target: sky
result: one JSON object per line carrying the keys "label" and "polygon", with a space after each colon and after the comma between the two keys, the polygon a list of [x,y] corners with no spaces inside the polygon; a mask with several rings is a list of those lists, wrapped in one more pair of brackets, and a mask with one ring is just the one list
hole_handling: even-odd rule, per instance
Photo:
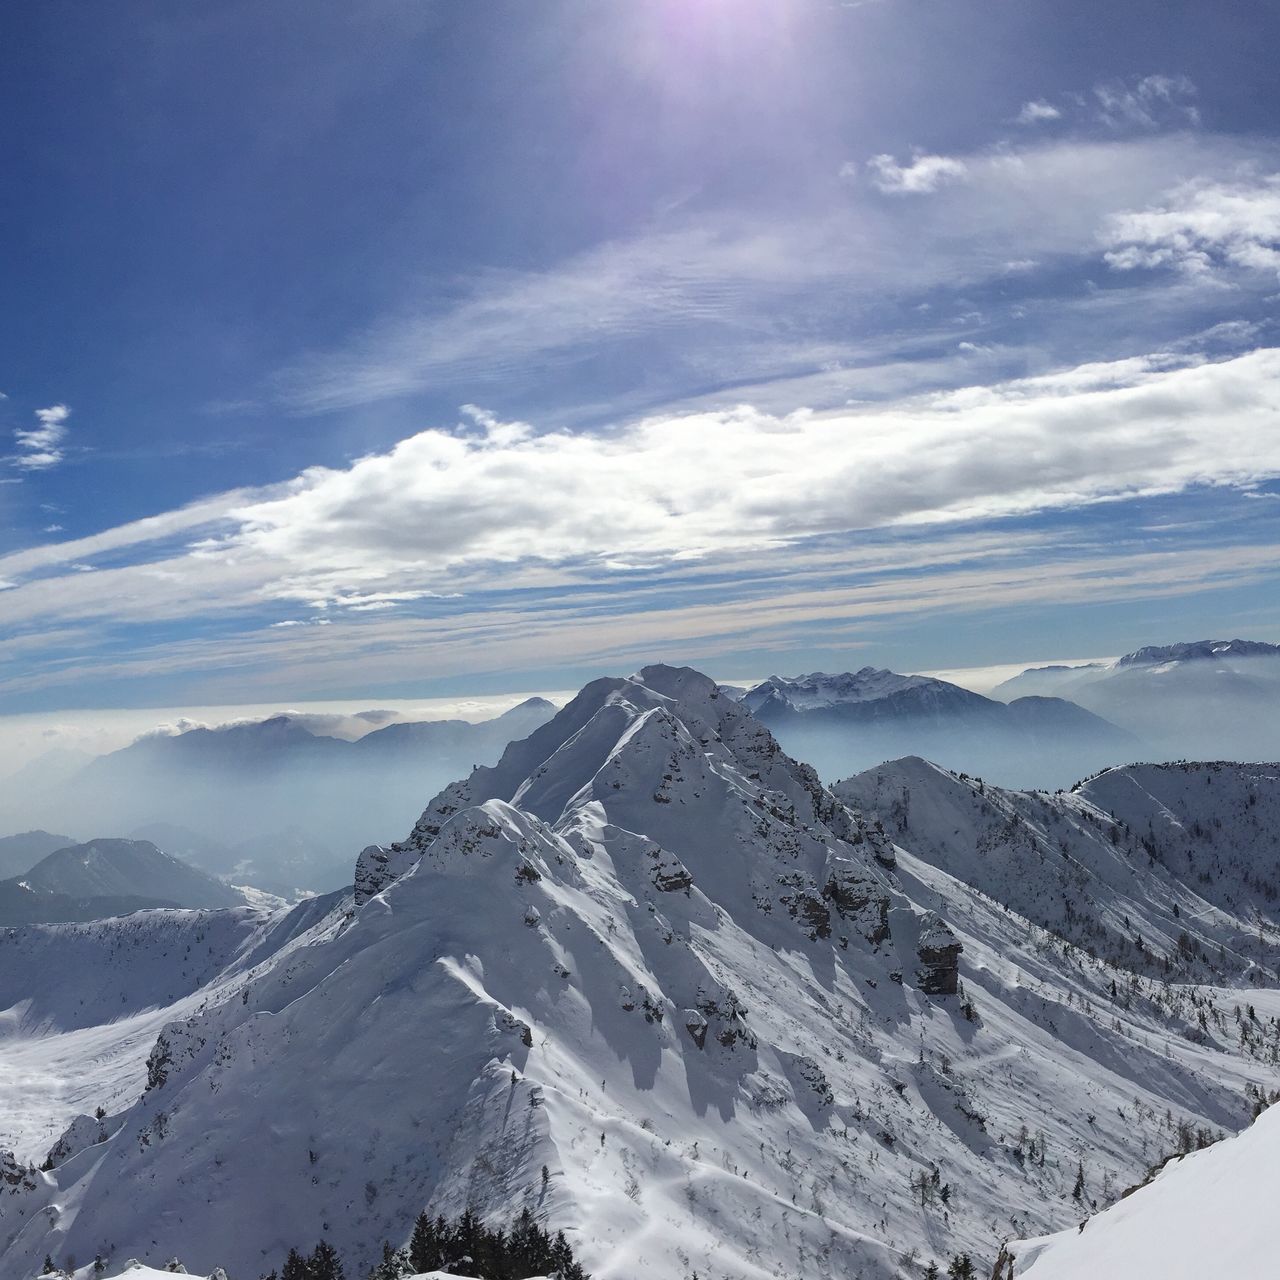
{"label": "sky", "polygon": [[907,671],[1006,666],[1212,635],[1280,640],[1280,20],[1276,4],[995,0],[286,0],[92,5],[47,1],[0,8],[0,716],[60,715],[72,710],[442,699],[561,689],[657,660],[692,663],[723,677],[879,665]]}

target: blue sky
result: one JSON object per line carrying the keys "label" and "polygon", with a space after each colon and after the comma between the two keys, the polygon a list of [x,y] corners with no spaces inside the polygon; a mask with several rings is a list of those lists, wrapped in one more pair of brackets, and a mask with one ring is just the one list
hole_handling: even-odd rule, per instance
{"label": "blue sky", "polygon": [[864,665],[924,669],[1119,652],[1145,643],[1230,633],[1280,640],[1276,547],[1280,466],[1280,13],[1273,4],[714,0],[160,4],[44,2],[0,14],[0,248],[6,292],[0,318],[0,711],[427,696],[552,687],[664,656],[727,674]]}

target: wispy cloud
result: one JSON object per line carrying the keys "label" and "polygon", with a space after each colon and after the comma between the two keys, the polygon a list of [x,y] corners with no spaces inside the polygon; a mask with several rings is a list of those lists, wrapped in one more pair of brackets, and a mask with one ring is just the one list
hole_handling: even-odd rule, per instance
{"label": "wispy cloud", "polygon": [[36,409],[35,416],[39,425],[33,428],[17,429],[13,434],[19,452],[11,458],[12,464],[22,470],[35,471],[48,469],[60,463],[64,457],[63,446],[67,430],[66,424],[71,412],[67,405],[59,403],[46,408]]}
{"label": "wispy cloud", "polygon": [[1186,75],[1152,74],[1135,81],[1113,80],[1096,85],[1091,93],[1099,120],[1110,126],[1155,129],[1169,124],[1198,125],[1201,118],[1196,103],[1197,87]]}
{"label": "wispy cloud", "polygon": [[1112,132],[1155,131],[1163,129],[1197,127],[1201,123],[1196,85],[1185,75],[1152,74],[1143,77],[1117,78],[1097,83],[1087,91],[1072,91],[1061,94],[1053,101],[1043,98],[1026,101],[1012,121],[1025,128],[1061,122],[1081,126],[1101,127]]}
{"label": "wispy cloud", "polygon": [[1034,125],[1059,120],[1062,116],[1062,111],[1045,99],[1026,101],[1015,118],[1015,122],[1022,125]]}
{"label": "wispy cloud", "polygon": [[[577,422],[601,421],[687,397],[694,391],[815,375],[842,363],[866,363],[865,346],[895,358],[891,340],[928,336],[881,322],[891,307],[931,303],[938,318],[937,292],[1004,286],[1012,262],[1030,289],[1042,275],[1058,306],[1040,317],[1041,330],[1065,312],[1061,275],[1071,264],[1084,273],[1100,260],[1099,229],[1116,211],[1149,207],[1191,172],[1224,183],[1248,164],[1270,171],[1280,158],[1273,142],[1196,133],[1105,130],[1105,137],[1021,135],[1022,144],[979,149],[962,155],[887,157],[874,172],[858,161],[860,181],[841,184],[841,200],[768,217],[683,210],[655,229],[598,245],[538,271],[494,271],[443,291],[425,288],[338,346],[304,355],[276,374],[267,394],[293,413],[330,412],[419,393],[514,403],[561,403]],[[632,384],[600,392],[595,378],[601,367],[632,369],[640,346],[648,353]],[[1134,312],[1117,331],[1135,336],[1139,350],[1151,300],[1135,296]]]}

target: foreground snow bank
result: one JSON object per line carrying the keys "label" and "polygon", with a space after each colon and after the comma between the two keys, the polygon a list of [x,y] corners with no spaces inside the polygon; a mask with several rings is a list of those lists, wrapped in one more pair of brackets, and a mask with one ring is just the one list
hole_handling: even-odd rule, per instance
{"label": "foreground snow bank", "polygon": [[1168,1163],[1155,1180],[1089,1221],[1084,1228],[1010,1245],[1016,1280],[1078,1280],[1085,1276],[1124,1277],[1133,1280],[1202,1280],[1206,1277],[1230,1277],[1234,1280],[1260,1280],[1277,1274],[1274,1229],[1275,1170],[1280,1166],[1280,1107],[1273,1107],[1240,1135]]}

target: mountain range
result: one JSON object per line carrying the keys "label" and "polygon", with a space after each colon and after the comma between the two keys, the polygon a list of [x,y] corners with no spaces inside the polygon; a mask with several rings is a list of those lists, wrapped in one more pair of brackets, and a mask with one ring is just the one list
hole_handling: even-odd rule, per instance
{"label": "mountain range", "polygon": [[1005,703],[935,677],[904,674],[868,667],[845,674],[814,673],[791,678],[774,676],[742,694],[742,704],[771,728],[785,748],[815,765],[830,780],[903,754],[920,755],[1017,785],[1051,787],[1063,785],[1093,770],[1141,754],[1138,738],[1062,697],[1024,696]]}
{"label": "mountain range", "polygon": [[751,711],[694,670],[659,666],[591,684],[547,722],[436,796],[399,841],[364,848],[346,890],[281,911],[148,912],[128,919],[0,932],[0,1027],[11,1072],[1,1073],[0,1272],[26,1280],[45,1258],[181,1260],[194,1272],[256,1277],[325,1237],[358,1277],[407,1236],[418,1211],[510,1221],[523,1207],[567,1234],[592,1275],[680,1280],[913,1276],[965,1253],[988,1275],[1006,1242],[1040,1239],[1111,1203],[1164,1158],[1241,1127],[1280,1086],[1280,998],[1273,884],[1278,779],[1265,769],[1110,770],[1062,797],[1014,794],[912,759],[829,789]]}
{"label": "mountain range", "polygon": [[1038,695],[1067,698],[1137,735],[1157,758],[1262,760],[1280,758],[1280,645],[1235,639],[1142,647],[1111,662],[1031,668],[995,687],[994,696],[1004,699]]}
{"label": "mountain range", "polygon": [[332,889],[349,877],[349,848],[395,834],[412,821],[418,805],[410,798],[436,789],[477,763],[496,760],[508,741],[547,721],[555,708],[543,698],[531,698],[492,720],[475,723],[458,720],[390,724],[352,740],[314,732],[314,718],[280,715],[261,721],[146,735],[126,747],[78,766],[69,776],[57,776],[43,791],[30,779],[0,807],[20,805],[23,815],[81,830],[108,831],[159,841],[207,872],[286,897]]}

